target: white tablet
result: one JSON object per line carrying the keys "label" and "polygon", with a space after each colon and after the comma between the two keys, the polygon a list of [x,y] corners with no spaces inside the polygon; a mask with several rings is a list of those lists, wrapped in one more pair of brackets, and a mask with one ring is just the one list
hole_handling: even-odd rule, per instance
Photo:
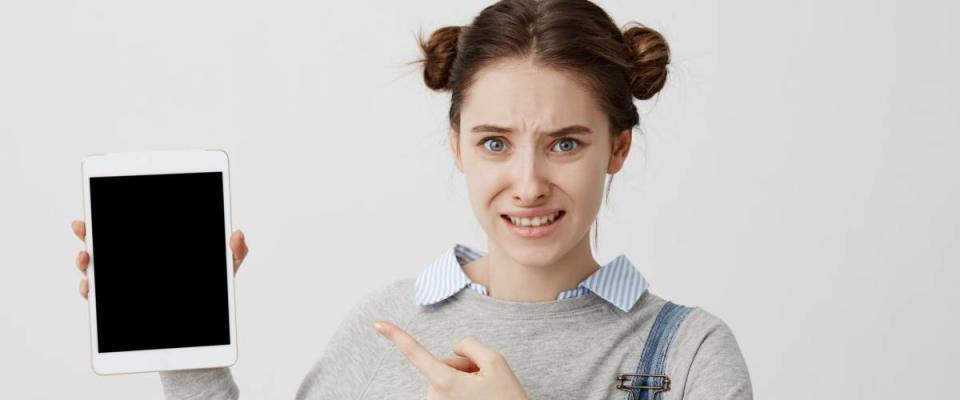
{"label": "white tablet", "polygon": [[232,253],[229,243],[231,220],[228,156],[223,150],[178,150],[168,151],[101,154],[87,156],[82,163],[86,229],[86,249],[90,255],[88,271],[90,320],[93,370],[98,374],[110,374],[230,366],[236,361],[237,355]]}

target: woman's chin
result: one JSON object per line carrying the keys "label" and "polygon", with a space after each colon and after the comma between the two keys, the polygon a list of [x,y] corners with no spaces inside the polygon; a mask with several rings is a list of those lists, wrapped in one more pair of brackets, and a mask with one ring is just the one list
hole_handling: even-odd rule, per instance
{"label": "woman's chin", "polygon": [[568,251],[561,248],[559,241],[527,243],[513,241],[501,246],[505,251],[513,260],[519,264],[530,267],[548,267],[555,264],[560,257]]}

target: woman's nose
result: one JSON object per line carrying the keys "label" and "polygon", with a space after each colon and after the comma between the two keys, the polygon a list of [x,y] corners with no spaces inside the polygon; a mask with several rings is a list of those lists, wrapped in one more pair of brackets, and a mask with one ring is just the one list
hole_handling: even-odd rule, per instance
{"label": "woman's nose", "polygon": [[522,157],[518,157],[513,167],[514,171],[513,175],[512,196],[514,201],[519,205],[535,205],[540,202],[543,198],[548,197],[551,186],[547,177],[545,161],[534,155],[530,154]]}

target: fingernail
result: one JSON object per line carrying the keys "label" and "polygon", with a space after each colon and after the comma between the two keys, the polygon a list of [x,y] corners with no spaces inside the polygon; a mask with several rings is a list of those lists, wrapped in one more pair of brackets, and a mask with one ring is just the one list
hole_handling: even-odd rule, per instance
{"label": "fingernail", "polygon": [[374,323],[374,327],[378,332],[382,334],[384,331],[384,325],[378,321],[375,321]]}
{"label": "fingernail", "polygon": [[245,239],[245,237],[243,231],[241,231],[240,230],[239,235],[241,239]]}

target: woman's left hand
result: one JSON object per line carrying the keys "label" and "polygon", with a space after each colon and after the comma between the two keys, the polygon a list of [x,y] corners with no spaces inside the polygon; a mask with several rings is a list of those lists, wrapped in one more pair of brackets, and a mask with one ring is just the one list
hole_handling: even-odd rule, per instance
{"label": "woman's left hand", "polygon": [[384,321],[375,321],[374,326],[380,334],[390,340],[404,355],[427,379],[429,384],[427,400],[503,399],[508,400],[526,400],[526,393],[504,357],[471,335],[454,344],[453,350],[459,357],[438,359],[412,336],[394,324]]}

